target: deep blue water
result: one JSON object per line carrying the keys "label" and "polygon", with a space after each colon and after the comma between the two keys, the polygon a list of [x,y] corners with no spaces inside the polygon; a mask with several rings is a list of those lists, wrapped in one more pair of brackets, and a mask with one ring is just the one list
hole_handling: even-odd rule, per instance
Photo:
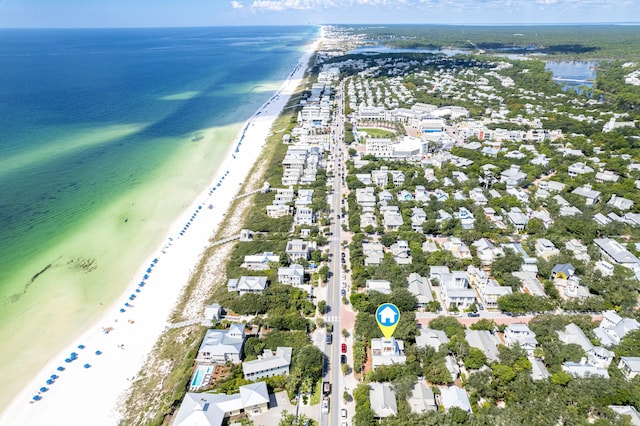
{"label": "deep blue water", "polygon": [[[242,122],[250,116],[272,93],[259,90],[261,84],[284,80],[300,56],[302,46],[318,35],[315,27],[218,27],[211,28],[147,29],[0,30],[0,225],[0,291],[5,278],[26,259],[61,239],[80,222],[134,185],[142,184],[182,143],[189,143],[196,132],[204,128]],[[141,130],[107,143],[93,144],[82,139],[110,126],[143,125]],[[166,97],[191,92],[190,99],[177,100]],[[78,144],[79,148],[67,149]]]}

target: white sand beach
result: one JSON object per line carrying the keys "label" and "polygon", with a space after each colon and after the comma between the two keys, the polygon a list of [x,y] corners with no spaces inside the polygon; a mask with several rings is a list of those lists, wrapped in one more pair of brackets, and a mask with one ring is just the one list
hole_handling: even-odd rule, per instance
{"label": "white sand beach", "polygon": [[118,302],[96,323],[90,326],[73,344],[50,360],[47,365],[34,375],[32,380],[13,400],[0,417],[0,425],[117,425],[119,418],[117,406],[168,323],[168,317],[215,230],[219,227],[228,208],[260,155],[273,123],[300,82],[312,54],[318,45],[318,41],[309,47],[280,89],[242,127],[241,133],[232,145],[212,182],[173,224],[163,243],[143,264]]}

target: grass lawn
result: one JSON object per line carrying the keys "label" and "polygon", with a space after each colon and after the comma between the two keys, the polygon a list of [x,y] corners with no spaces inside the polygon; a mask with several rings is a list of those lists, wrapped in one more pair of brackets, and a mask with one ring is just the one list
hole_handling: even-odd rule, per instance
{"label": "grass lawn", "polygon": [[313,389],[312,396],[311,394],[310,401],[310,405],[315,405],[320,403],[322,394],[322,381],[321,379],[316,382],[316,383]]}
{"label": "grass lawn", "polygon": [[395,136],[395,132],[388,130],[376,128],[358,128],[359,133],[361,131],[366,132],[369,137],[378,138],[382,138],[393,137]]}

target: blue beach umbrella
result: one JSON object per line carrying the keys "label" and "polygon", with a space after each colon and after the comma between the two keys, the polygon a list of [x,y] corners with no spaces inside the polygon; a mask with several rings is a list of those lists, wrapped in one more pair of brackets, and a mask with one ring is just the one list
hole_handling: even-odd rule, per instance
{"label": "blue beach umbrella", "polygon": [[70,354],[72,359],[77,358],[78,354],[75,352],[73,352]]}
{"label": "blue beach umbrella", "polygon": [[154,258],[153,261],[154,264],[158,262],[158,258]]}
{"label": "blue beach umbrella", "polygon": [[124,305],[128,307],[130,306],[130,305],[127,301]]}
{"label": "blue beach umbrella", "polygon": [[146,273],[143,277],[145,280],[149,278],[149,275],[147,274]]}
{"label": "blue beach umbrella", "polygon": [[81,344],[79,345],[78,346],[79,349],[83,349],[86,347],[82,344]]}
{"label": "blue beach umbrella", "polygon": [[46,384],[51,385],[55,382],[54,381],[50,379],[49,378],[46,382]]}
{"label": "blue beach umbrella", "polygon": [[60,377],[55,374],[53,374],[49,377],[54,380]]}
{"label": "blue beach umbrella", "polygon": [[85,366],[83,367],[87,369],[91,367],[91,365],[87,363],[88,364],[83,365]]}
{"label": "blue beach umbrella", "polygon": [[48,388],[46,387],[41,387],[40,390],[40,392],[44,392],[48,391]]}
{"label": "blue beach umbrella", "polygon": [[123,309],[122,307],[120,310],[121,313],[124,313],[125,311],[124,307]]}
{"label": "blue beach umbrella", "polygon": [[145,271],[148,273],[151,273],[152,272],[151,268],[149,268]]}
{"label": "blue beach umbrella", "polygon": [[96,350],[95,353],[96,355],[100,355],[103,353],[99,350]]}
{"label": "blue beach umbrella", "polygon": [[141,290],[139,288],[134,290],[137,291],[135,292],[140,293]]}
{"label": "blue beach umbrella", "polygon": [[66,363],[70,363],[72,360],[70,358],[66,358],[65,361]]}
{"label": "blue beach umbrella", "polygon": [[144,287],[145,283],[143,282],[141,282],[137,285],[140,287]]}
{"label": "blue beach umbrella", "polygon": [[64,371],[65,369],[64,367],[60,366],[58,366],[57,369],[57,371]]}
{"label": "blue beach umbrella", "polygon": [[40,397],[42,396],[36,395],[31,398],[35,401],[38,401],[43,398]]}

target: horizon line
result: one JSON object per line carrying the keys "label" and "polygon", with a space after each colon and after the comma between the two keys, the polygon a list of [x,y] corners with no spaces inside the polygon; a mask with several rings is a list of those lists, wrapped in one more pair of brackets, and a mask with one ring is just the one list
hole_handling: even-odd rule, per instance
{"label": "horizon line", "polygon": [[333,23],[279,24],[258,24],[248,25],[244,24],[204,25],[176,25],[142,26],[76,26],[16,26],[0,27],[0,30],[60,30],[115,29],[161,29],[214,28],[235,27],[233,28],[250,27],[302,27],[347,26],[435,26],[454,27],[458,26],[471,27],[498,27],[521,26],[633,26],[640,26],[640,21],[616,21],[596,22],[588,21],[586,22],[540,22],[518,23],[514,22],[508,23],[412,23],[408,22],[402,23],[384,23],[380,22],[374,23]]}

